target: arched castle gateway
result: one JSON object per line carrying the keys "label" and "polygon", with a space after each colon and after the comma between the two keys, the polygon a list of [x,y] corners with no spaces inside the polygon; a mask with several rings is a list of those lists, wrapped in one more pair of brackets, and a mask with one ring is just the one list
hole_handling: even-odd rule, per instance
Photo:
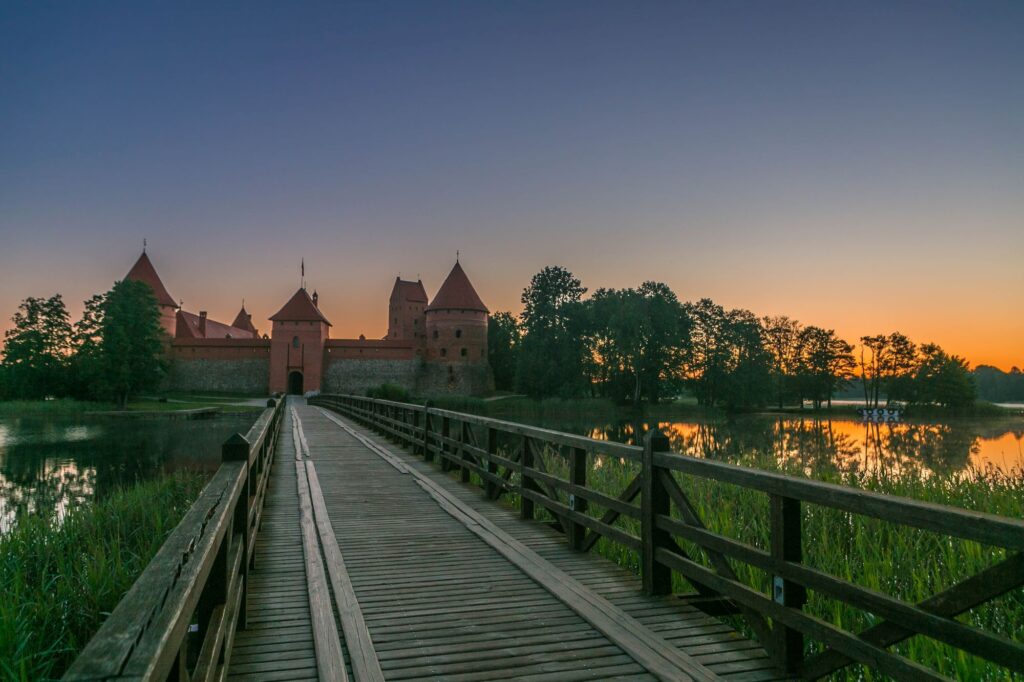
{"label": "arched castle gateway", "polygon": [[396,277],[388,303],[388,334],[382,339],[330,339],[331,323],[319,309],[319,295],[300,288],[270,319],[270,335],[260,335],[244,305],[231,324],[214,321],[204,310],[195,314],[181,309],[164,285],[145,251],[125,278],[147,283],[155,293],[161,313],[161,323],[168,336],[169,373],[166,387],[171,390],[261,393],[311,391],[364,393],[366,389],[387,383],[397,385],[417,394],[454,393],[468,395],[484,393],[494,385],[487,357],[488,311],[458,261],[431,302],[421,281],[411,282]]}

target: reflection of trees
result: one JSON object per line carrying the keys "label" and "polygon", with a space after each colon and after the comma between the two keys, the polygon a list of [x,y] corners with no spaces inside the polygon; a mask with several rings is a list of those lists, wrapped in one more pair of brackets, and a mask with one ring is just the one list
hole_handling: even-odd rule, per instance
{"label": "reflection of trees", "polygon": [[[0,448],[0,518],[24,513],[61,513],[66,507],[93,497],[103,497],[118,488],[175,469],[196,469],[213,470],[219,465],[221,444],[234,431],[247,431],[253,419],[249,417],[234,416],[202,421],[176,421],[161,419],[99,419],[82,422],[66,418],[26,418],[9,420],[6,424],[9,443]],[[80,440],[68,439],[73,427],[85,425],[87,434]]]}
{"label": "reflection of trees", "polygon": [[[880,424],[843,419],[835,420],[786,416],[744,415],[725,420],[658,421],[657,425],[668,435],[673,452],[760,468],[810,475],[826,473],[851,474],[874,472],[897,473],[915,470],[947,475],[961,471],[971,465],[973,455],[984,454],[983,444],[1011,434],[1019,443],[1012,450],[1019,453],[1024,435],[1020,420],[959,420],[939,425],[908,422]],[[637,444],[636,433],[643,434],[651,424],[630,419],[567,423],[548,420],[543,425],[549,428],[583,434],[594,438]]]}

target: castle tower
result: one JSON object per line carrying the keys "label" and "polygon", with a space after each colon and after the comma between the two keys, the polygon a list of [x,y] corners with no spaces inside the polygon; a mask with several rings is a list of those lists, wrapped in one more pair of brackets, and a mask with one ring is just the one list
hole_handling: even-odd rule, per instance
{"label": "castle tower", "polygon": [[389,315],[387,339],[413,340],[419,343],[426,339],[426,323],[425,310],[428,304],[428,300],[422,281],[406,281],[396,278],[389,301]]}
{"label": "castle tower", "polygon": [[270,370],[270,391],[299,394],[320,389],[323,375],[324,345],[328,338],[331,324],[319,310],[317,305],[304,288],[300,288],[278,312],[269,318],[272,322]]}
{"label": "castle tower", "polygon": [[148,256],[144,250],[125,277],[126,280],[143,282],[150,286],[156,298],[160,313],[160,323],[167,335],[173,337],[176,330],[176,312],[179,307],[162,282]]}
{"label": "castle tower", "polygon": [[476,292],[460,264],[457,262],[425,311],[427,336],[427,360],[444,362],[487,363],[487,344],[488,310]]}
{"label": "castle tower", "polygon": [[253,338],[259,338],[258,332],[252,322],[251,315],[246,310],[243,304],[231,326],[251,332]]}

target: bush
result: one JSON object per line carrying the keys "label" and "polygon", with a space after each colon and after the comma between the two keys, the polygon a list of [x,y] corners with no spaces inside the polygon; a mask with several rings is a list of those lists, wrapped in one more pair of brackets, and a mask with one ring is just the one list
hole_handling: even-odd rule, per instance
{"label": "bush", "polygon": [[410,402],[410,393],[404,388],[397,385],[384,383],[377,387],[372,387],[367,390],[366,395],[371,398],[387,400],[398,402]]}

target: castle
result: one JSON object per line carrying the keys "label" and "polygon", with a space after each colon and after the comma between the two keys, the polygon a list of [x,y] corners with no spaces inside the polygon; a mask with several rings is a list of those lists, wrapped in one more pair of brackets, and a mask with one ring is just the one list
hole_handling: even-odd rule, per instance
{"label": "castle", "polygon": [[231,324],[215,321],[205,311],[187,312],[171,296],[144,250],[125,278],[146,283],[153,289],[159,308],[161,324],[168,337],[169,370],[165,385],[168,390],[261,393],[285,392],[299,394],[311,391],[360,393],[385,383],[399,386],[418,394],[482,394],[494,386],[487,355],[488,312],[458,260],[431,302],[422,283],[395,278],[388,305],[388,333],[383,339],[331,339],[331,323],[319,309],[319,295],[300,287],[270,319],[270,334],[260,335],[244,305]]}

